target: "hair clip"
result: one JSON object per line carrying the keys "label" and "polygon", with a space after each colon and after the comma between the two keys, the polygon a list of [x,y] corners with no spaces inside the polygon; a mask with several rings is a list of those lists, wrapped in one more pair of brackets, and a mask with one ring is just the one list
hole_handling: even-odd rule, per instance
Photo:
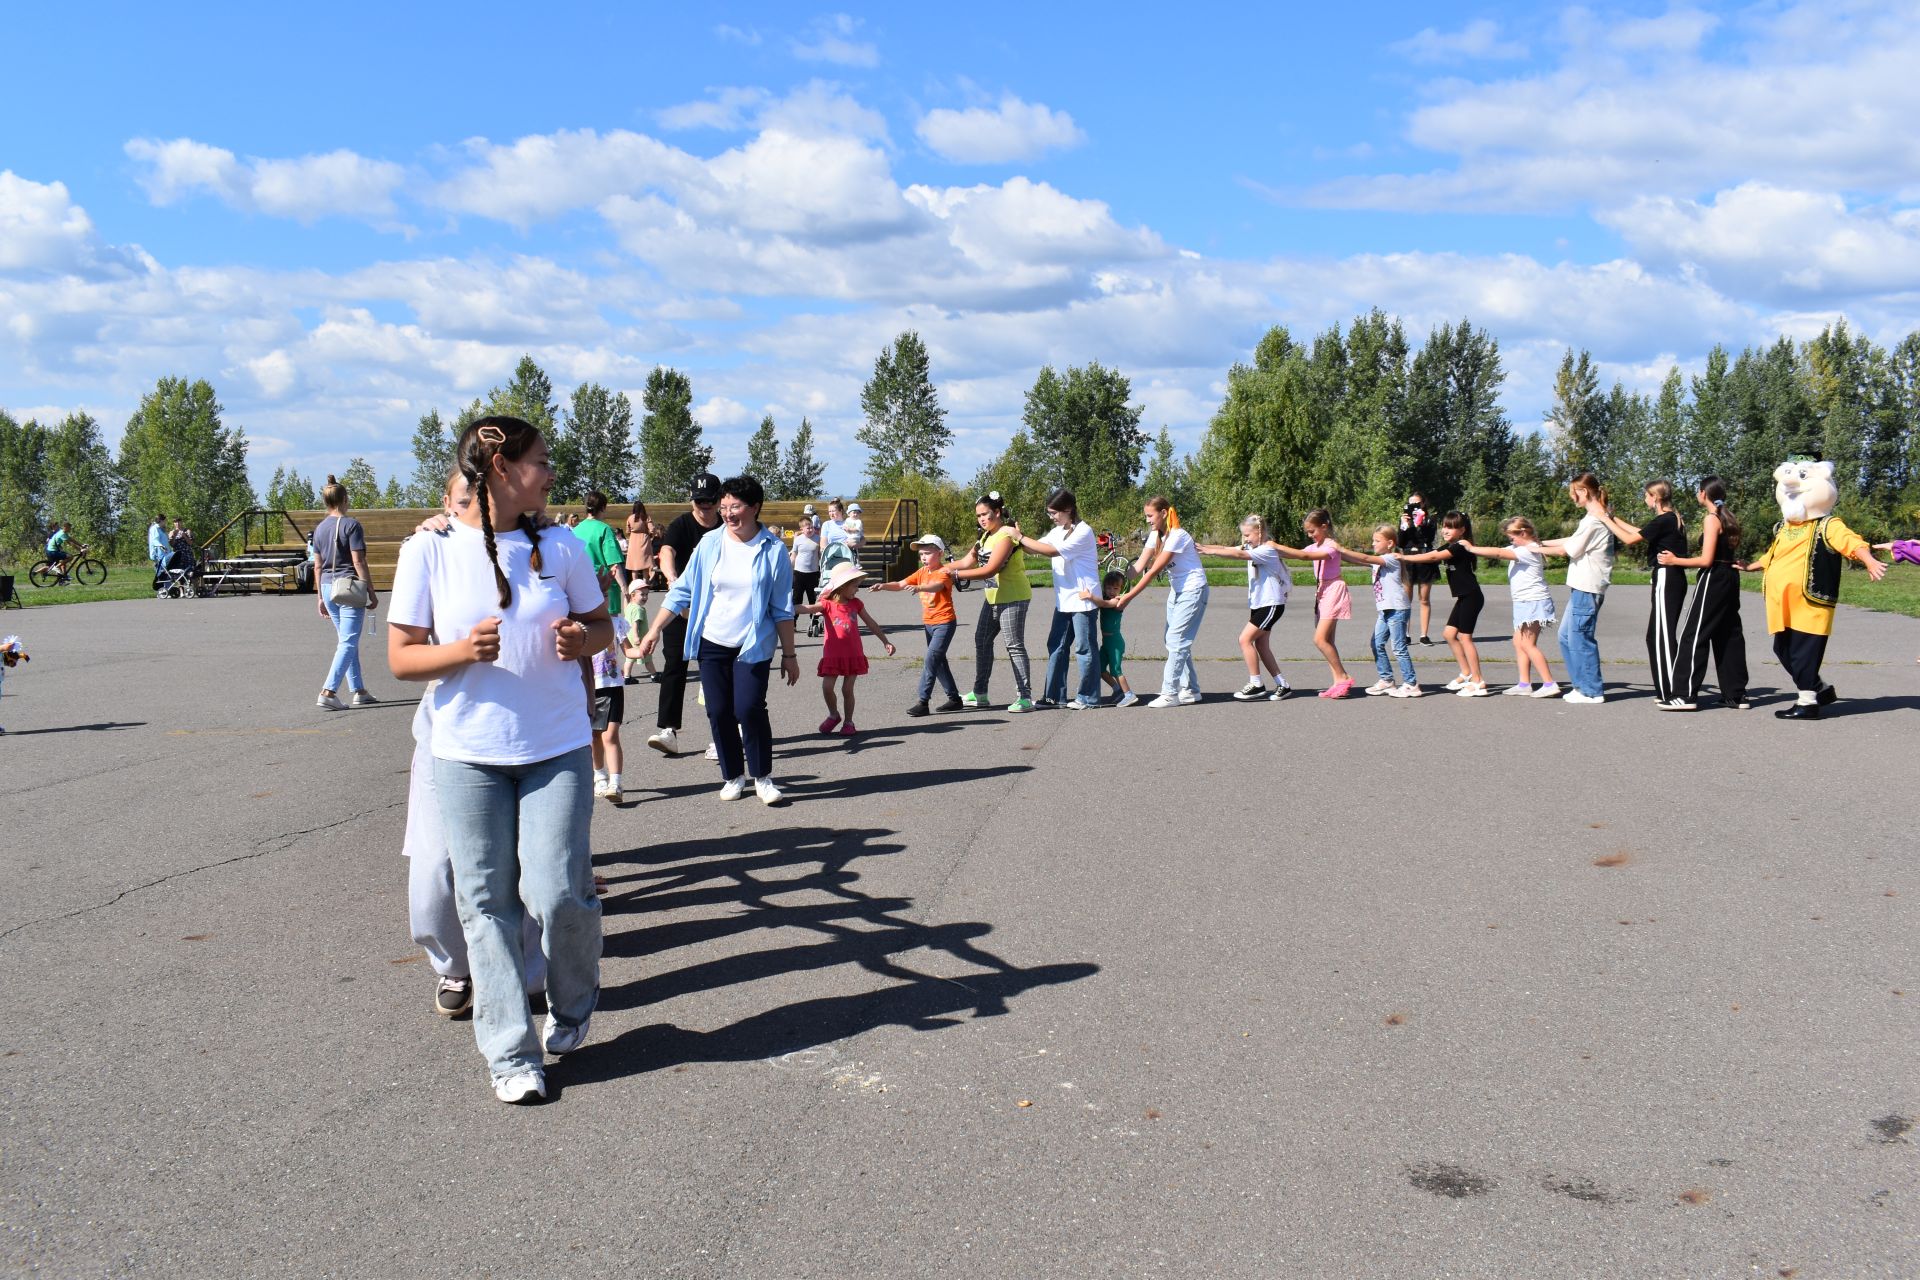
{"label": "hair clip", "polygon": [[492,446],[503,446],[507,438],[504,429],[495,425],[489,424],[477,427],[476,435],[481,443]]}

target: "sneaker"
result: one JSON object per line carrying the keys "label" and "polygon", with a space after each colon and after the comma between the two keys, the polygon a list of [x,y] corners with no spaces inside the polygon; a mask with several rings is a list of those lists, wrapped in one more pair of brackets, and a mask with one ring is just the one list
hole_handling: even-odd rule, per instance
{"label": "sneaker", "polygon": [[748,779],[745,774],[739,777],[725,782],[720,789],[719,798],[724,801],[733,801],[742,797],[748,784]]}
{"label": "sneaker", "polygon": [[1170,697],[1164,694],[1154,698],[1146,704],[1149,709],[1163,709],[1182,705],[1177,697]]}
{"label": "sneaker", "polygon": [[1064,704],[1066,709],[1073,710],[1082,710],[1093,709],[1099,704],[1085,701],[1076,698]]}
{"label": "sneaker", "polygon": [[853,722],[849,720],[842,723],[839,730],[839,735],[843,737],[849,737],[855,735],[857,731]]}
{"label": "sneaker", "polygon": [[1277,702],[1285,699],[1294,692],[1291,686],[1283,683],[1276,686],[1268,696],[1267,700]]}
{"label": "sneaker", "polygon": [[1550,681],[1535,688],[1529,696],[1538,699],[1548,699],[1560,696],[1561,689],[1557,682]]}
{"label": "sneaker", "polygon": [[925,717],[930,714],[929,704],[925,701],[917,701],[908,707],[905,713],[908,717],[917,718]]}
{"label": "sneaker", "polygon": [[550,1013],[546,1020],[542,1038],[543,1047],[546,1053],[557,1057],[579,1049],[585,1041],[589,1031],[591,1017],[582,1020],[577,1026],[569,1027],[559,1023]]}
{"label": "sneaker", "polygon": [[345,709],[345,704],[330,690],[322,690],[316,700],[317,707],[324,710],[335,711]]}
{"label": "sneaker", "polygon": [[647,738],[648,746],[670,757],[678,755],[677,730],[665,727]]}
{"label": "sneaker", "polygon": [[1118,699],[1114,705],[1121,708],[1128,707],[1133,705],[1140,701],[1139,696],[1129,689]]}
{"label": "sneaker", "polygon": [[763,777],[755,780],[754,785],[756,795],[764,805],[771,806],[780,803],[784,798],[783,792],[777,787],[770,777]]}
{"label": "sneaker", "polygon": [[623,799],[623,787],[619,784],[609,780],[603,798],[616,806],[620,804]]}
{"label": "sneaker", "polygon": [[818,725],[818,732],[825,734],[833,732],[840,722],[840,718],[836,715],[829,715]]}
{"label": "sneaker", "polygon": [[1483,681],[1478,682],[1470,682],[1464,685],[1457,691],[1456,696],[1474,698],[1490,696],[1492,692]]}
{"label": "sneaker", "polygon": [[961,697],[960,702],[963,707],[971,709],[988,709],[990,705],[985,696],[970,691]]}
{"label": "sneaker", "polygon": [[1035,704],[1029,699],[1023,697],[1016,699],[1008,705],[1007,710],[1009,714],[1017,714],[1030,712],[1035,709]]}
{"label": "sneaker", "polygon": [[697,705],[704,708],[707,705],[703,688],[697,692]]}
{"label": "sneaker", "polygon": [[1037,710],[1051,710],[1058,709],[1060,704],[1052,699],[1044,698],[1032,701],[1032,709]]}
{"label": "sneaker", "polygon": [[491,1081],[495,1095],[500,1102],[510,1104],[521,1104],[534,1100],[545,1100],[546,1090],[543,1072],[535,1070],[525,1070],[506,1077],[498,1077]]}
{"label": "sneaker", "polygon": [[437,981],[433,1004],[434,1011],[441,1016],[452,1019],[460,1017],[471,1010],[473,1002],[473,988],[470,978],[440,977]]}
{"label": "sneaker", "polygon": [[1605,701],[1604,695],[1587,695],[1576,689],[1567,692],[1562,699],[1565,703],[1580,705],[1600,704]]}
{"label": "sneaker", "polygon": [[1178,699],[1181,705],[1193,705],[1201,703],[1203,698],[1200,692],[1194,688],[1180,691]]}
{"label": "sneaker", "polygon": [[703,754],[703,760],[711,762],[718,762],[719,755],[716,743],[710,743]]}
{"label": "sneaker", "polygon": [[351,705],[355,707],[362,707],[378,705],[380,701],[364,689],[353,691]]}
{"label": "sneaker", "polygon": [[1232,694],[1233,699],[1241,701],[1250,701],[1262,699],[1266,694],[1266,688],[1263,683],[1256,681],[1250,681]]}
{"label": "sneaker", "polygon": [[1372,685],[1366,688],[1363,692],[1368,696],[1383,696],[1390,695],[1396,687],[1391,680],[1383,678],[1378,680]]}
{"label": "sneaker", "polygon": [[1417,684],[1402,684],[1394,688],[1388,696],[1401,699],[1418,698],[1425,695]]}
{"label": "sneaker", "polygon": [[1419,636],[1418,643],[1424,646],[1433,646],[1436,642],[1426,635]]}
{"label": "sneaker", "polygon": [[1457,693],[1471,682],[1469,677],[1463,674],[1457,676],[1448,682],[1444,687],[1447,691]]}
{"label": "sneaker", "polygon": [[603,777],[595,779],[594,786],[594,796],[598,799],[616,798],[618,793],[613,790],[609,780]]}
{"label": "sneaker", "polygon": [[1529,683],[1520,683],[1512,685],[1507,689],[1503,691],[1503,696],[1532,696],[1535,687]]}
{"label": "sneaker", "polygon": [[1751,709],[1752,705],[1748,699],[1742,698],[1729,702],[1723,702],[1723,707],[1734,710],[1741,711],[1746,711]]}
{"label": "sneaker", "polygon": [[964,699],[956,697],[950,697],[932,710],[943,713],[957,712],[963,710],[966,706]]}
{"label": "sneaker", "polygon": [[1673,699],[1656,701],[1656,708],[1663,711],[1694,711],[1698,709],[1697,704],[1680,699],[1676,698]]}

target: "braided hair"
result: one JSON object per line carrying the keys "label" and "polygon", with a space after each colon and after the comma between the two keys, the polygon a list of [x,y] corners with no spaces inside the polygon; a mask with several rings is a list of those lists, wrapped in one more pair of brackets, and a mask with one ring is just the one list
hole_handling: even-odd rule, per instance
{"label": "braided hair", "polygon": [[[493,569],[502,609],[511,606],[512,594],[498,557],[489,481],[493,461],[497,456],[516,462],[540,438],[538,429],[524,420],[507,416],[487,416],[474,421],[462,434],[455,450],[458,469],[467,478],[481,517],[481,525],[487,554]],[[531,566],[537,573],[542,567],[538,529],[531,514],[521,513],[515,526],[531,541]]]}

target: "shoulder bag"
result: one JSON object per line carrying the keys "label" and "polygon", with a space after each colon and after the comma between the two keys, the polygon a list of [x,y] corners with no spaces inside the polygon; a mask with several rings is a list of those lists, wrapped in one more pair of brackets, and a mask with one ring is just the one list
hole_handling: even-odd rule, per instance
{"label": "shoulder bag", "polygon": [[[336,552],[333,571],[335,575],[328,589],[328,598],[331,603],[344,607],[364,609],[372,607],[371,585],[355,576],[350,549],[344,545],[342,517],[334,517],[335,525],[334,548]],[[341,567],[344,562],[344,572]]]}

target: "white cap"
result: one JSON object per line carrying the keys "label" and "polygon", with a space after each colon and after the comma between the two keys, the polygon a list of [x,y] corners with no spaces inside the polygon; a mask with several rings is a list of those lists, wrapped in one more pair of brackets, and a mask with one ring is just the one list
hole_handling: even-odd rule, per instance
{"label": "white cap", "polygon": [[936,534],[928,533],[917,539],[912,545],[919,547],[932,547],[936,549],[944,556],[947,549],[943,539]]}

